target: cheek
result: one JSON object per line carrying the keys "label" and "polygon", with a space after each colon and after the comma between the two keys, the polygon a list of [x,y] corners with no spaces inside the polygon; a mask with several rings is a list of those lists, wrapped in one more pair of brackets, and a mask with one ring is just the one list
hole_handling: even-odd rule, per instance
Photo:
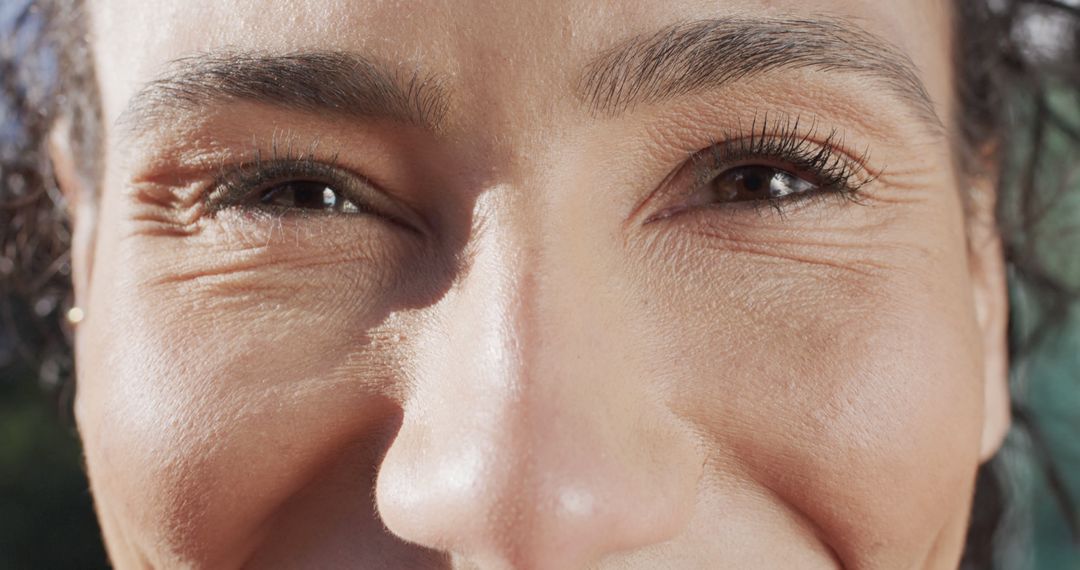
{"label": "cheek", "polygon": [[655,272],[644,286],[650,297],[672,300],[656,312],[648,328],[657,330],[653,362],[668,363],[656,372],[674,386],[672,408],[695,425],[711,451],[709,483],[722,503],[717,511],[737,509],[737,502],[770,503],[829,545],[843,561],[870,562],[870,566],[903,566],[931,548],[940,534],[966,512],[978,455],[983,397],[979,357],[963,248],[917,252],[911,246],[871,247],[830,255],[844,263],[816,264],[811,246],[800,246],[799,258],[728,248],[723,251],[663,244],[648,264],[666,263],[671,272]]}
{"label": "cheek", "polygon": [[[230,240],[209,235],[203,247],[195,237],[184,243],[165,243],[173,237],[117,237],[120,233],[105,238],[98,251],[100,274],[90,303],[92,316],[79,331],[79,421],[96,498],[115,522],[114,531],[147,552],[163,552],[209,568],[236,565],[258,541],[267,521],[294,494],[336,464],[376,466],[384,433],[396,422],[391,388],[398,380],[401,323],[388,317],[393,307],[408,303],[388,272],[377,270],[390,262],[377,256],[349,260],[321,259],[309,249],[300,252],[293,237],[265,248],[221,250]],[[369,489],[361,483],[337,498],[343,503],[354,502],[358,511],[370,511]],[[186,254],[179,259],[173,253],[179,245]]]}

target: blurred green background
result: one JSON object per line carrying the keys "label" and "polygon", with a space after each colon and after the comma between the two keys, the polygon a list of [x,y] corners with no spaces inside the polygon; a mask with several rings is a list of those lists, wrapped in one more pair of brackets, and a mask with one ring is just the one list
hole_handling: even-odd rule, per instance
{"label": "blurred green background", "polygon": [[79,445],[73,431],[36,381],[28,372],[8,369],[0,377],[0,569],[83,569],[108,568],[94,515],[86,480],[81,469]]}

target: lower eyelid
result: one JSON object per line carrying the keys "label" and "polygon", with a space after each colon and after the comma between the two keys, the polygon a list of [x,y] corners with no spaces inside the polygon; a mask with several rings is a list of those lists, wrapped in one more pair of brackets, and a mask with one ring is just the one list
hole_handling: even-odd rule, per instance
{"label": "lower eyelid", "polygon": [[744,228],[750,230],[760,230],[775,227],[805,227],[807,221],[818,222],[828,218],[834,212],[841,216],[844,207],[865,205],[857,197],[827,190],[789,195],[781,198],[757,200],[748,200],[716,203],[688,208],[673,206],[658,211],[645,218],[641,225],[646,225],[661,222],[699,224],[715,227],[726,226],[732,229]]}
{"label": "lower eyelid", "polygon": [[307,215],[301,212],[287,215],[267,210],[228,208],[219,211],[214,223],[206,226],[203,231],[203,237],[217,246],[243,250],[275,250],[279,248],[333,250],[346,255],[345,259],[372,260],[405,247],[409,250],[415,250],[415,242],[401,237],[410,235],[384,223],[374,222],[359,223],[345,216]]}

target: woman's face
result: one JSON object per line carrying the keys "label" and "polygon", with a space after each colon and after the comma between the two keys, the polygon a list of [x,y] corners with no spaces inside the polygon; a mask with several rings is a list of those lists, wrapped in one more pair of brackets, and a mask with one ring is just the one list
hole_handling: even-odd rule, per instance
{"label": "woman's face", "polygon": [[107,134],[100,200],[77,205],[76,281],[87,317],[78,330],[78,423],[109,552],[120,567],[280,568],[955,568],[961,552],[977,465],[994,452],[1007,425],[1003,375],[1004,299],[997,242],[972,228],[990,200],[960,181],[952,147],[949,3],[843,0],[444,2],[99,0],[88,11]]}

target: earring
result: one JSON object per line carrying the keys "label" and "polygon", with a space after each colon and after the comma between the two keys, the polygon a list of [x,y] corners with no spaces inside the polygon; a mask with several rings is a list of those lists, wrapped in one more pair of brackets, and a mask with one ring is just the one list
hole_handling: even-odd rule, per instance
{"label": "earring", "polygon": [[75,306],[69,309],[66,314],[66,319],[71,326],[77,325],[83,321],[85,317],[85,313],[83,309],[79,307]]}

